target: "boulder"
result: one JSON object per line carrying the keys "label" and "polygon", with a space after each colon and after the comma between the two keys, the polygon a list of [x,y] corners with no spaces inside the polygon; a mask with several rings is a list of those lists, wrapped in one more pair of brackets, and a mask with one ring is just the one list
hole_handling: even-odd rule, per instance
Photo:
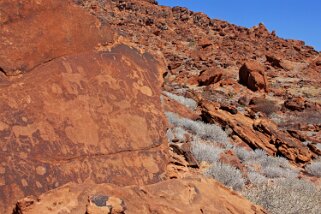
{"label": "boulder", "polygon": [[295,97],[297,98],[291,98],[287,99],[284,103],[284,106],[288,109],[292,111],[303,111],[305,108],[305,102],[304,98],[300,97]]}
{"label": "boulder", "polygon": [[207,38],[204,38],[200,40],[198,44],[201,48],[206,48],[212,45],[212,41],[211,40]]}
{"label": "boulder", "polygon": [[239,71],[239,82],[244,85],[248,87],[250,90],[255,91],[263,89],[263,90],[267,91],[268,89],[268,83],[267,78],[265,72],[265,67],[260,63],[256,61],[246,61],[242,66]]}
{"label": "boulder", "polygon": [[200,86],[205,86],[219,82],[222,78],[223,73],[220,69],[216,68],[212,68],[214,69],[209,69],[201,73],[197,79],[199,87]]}

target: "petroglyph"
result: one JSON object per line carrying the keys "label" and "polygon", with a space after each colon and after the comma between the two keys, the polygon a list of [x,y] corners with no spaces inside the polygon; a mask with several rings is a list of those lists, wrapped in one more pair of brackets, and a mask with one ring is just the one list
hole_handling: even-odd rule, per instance
{"label": "petroglyph", "polygon": [[[0,153],[0,163],[4,163],[6,167],[0,168],[0,193],[1,203],[9,203],[16,201],[20,197],[32,194],[38,194],[72,181],[82,182],[88,179],[98,183],[109,182],[121,185],[154,183],[160,180],[159,175],[165,171],[166,157],[164,134],[165,125],[159,98],[160,94],[159,65],[155,62],[145,63],[146,59],[135,50],[124,45],[119,45],[106,54],[99,52],[88,52],[72,56],[67,56],[53,60],[39,67],[8,85],[0,88]],[[15,195],[13,189],[20,193]]]}

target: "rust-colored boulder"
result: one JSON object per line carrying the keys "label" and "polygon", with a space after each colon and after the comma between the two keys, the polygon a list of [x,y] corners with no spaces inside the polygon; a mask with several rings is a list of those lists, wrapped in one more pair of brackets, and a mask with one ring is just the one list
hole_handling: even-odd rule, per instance
{"label": "rust-colored boulder", "polygon": [[0,69],[7,75],[14,75],[28,71],[44,63],[61,56],[90,50],[99,45],[105,45],[113,40],[113,34],[108,25],[102,23],[92,15],[83,9],[77,6],[70,0],[63,1],[51,0],[34,1],[24,0],[2,0],[0,4],[1,11],[0,28]]}
{"label": "rust-colored boulder", "polygon": [[266,57],[267,63],[268,61],[271,65],[271,66],[279,68],[282,68],[281,63],[281,59],[279,57],[272,55],[267,55]]}
{"label": "rust-colored boulder", "polygon": [[297,98],[291,98],[287,100],[284,102],[284,106],[288,109],[292,111],[303,111],[305,108],[305,102],[304,98],[300,97],[295,97]]}
{"label": "rust-colored boulder", "polygon": [[171,143],[170,146],[175,153],[179,155],[183,156],[188,164],[187,166],[194,168],[198,168],[199,167],[199,163],[198,162],[193,155],[191,150],[191,146],[190,143]]}
{"label": "rust-colored boulder", "polygon": [[[252,204],[241,196],[224,187],[214,180],[201,177],[191,177],[191,178],[167,180],[156,184],[144,186],[119,187],[111,184],[85,184],[81,185],[73,183],[46,193],[37,198],[27,198],[18,202],[16,209],[22,214],[37,214],[42,213],[51,214],[58,213],[63,210],[67,213],[74,214],[85,213],[89,206],[87,200],[88,195],[107,196],[111,196],[116,199],[114,200],[118,208],[126,209],[125,213],[132,214],[150,214],[155,213],[164,214],[179,213],[183,214],[188,213],[231,213],[236,214],[240,213],[257,214],[267,213],[261,207]],[[90,213],[97,213],[96,210],[107,210],[108,205],[99,207],[95,206]],[[109,199],[102,197],[101,200],[103,205],[108,203]],[[24,203],[24,200],[28,201],[28,206],[19,206]]]}
{"label": "rust-colored boulder", "polygon": [[199,41],[199,46],[203,48],[206,48],[212,45],[212,41],[211,40],[207,38],[204,38]]}
{"label": "rust-colored boulder", "polygon": [[223,72],[219,69],[215,68],[217,69],[209,69],[201,73],[197,80],[199,86],[205,86],[219,82],[222,78]]}
{"label": "rust-colored boulder", "polygon": [[196,86],[208,86],[216,83],[220,81],[221,81],[223,74],[222,70],[217,68],[211,68],[213,69],[208,69],[202,72],[198,75],[189,75],[189,74],[185,72],[181,72],[177,77],[175,80],[175,82],[183,84],[191,85]]}
{"label": "rust-colored boulder", "polygon": [[9,85],[1,85],[0,90],[0,163],[4,168],[0,173],[0,213],[5,213],[13,205],[14,201],[31,194],[37,195],[72,181],[81,183],[86,180],[91,180],[97,183],[107,182],[122,185],[145,184],[158,182],[166,167],[167,153],[164,149],[168,149],[164,136],[165,130],[165,121],[160,104],[161,67],[153,57],[147,53],[141,54],[136,50],[124,45],[119,45],[110,51],[88,52],[77,55],[59,58],[40,66],[19,78],[14,78]]}
{"label": "rust-colored boulder", "polygon": [[219,162],[230,165],[236,168],[241,170],[243,173],[246,172],[246,169],[239,159],[232,150],[228,150],[220,154]]}
{"label": "rust-colored boulder", "polygon": [[250,90],[255,91],[263,89],[266,91],[268,90],[268,83],[267,78],[265,72],[265,68],[263,65],[256,61],[246,61],[242,66],[239,71],[239,82],[244,85],[248,87]]}

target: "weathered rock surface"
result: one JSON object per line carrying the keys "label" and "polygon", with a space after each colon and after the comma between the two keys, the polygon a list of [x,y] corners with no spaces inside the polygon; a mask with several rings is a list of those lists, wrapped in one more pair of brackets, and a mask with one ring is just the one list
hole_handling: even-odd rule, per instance
{"label": "weathered rock surface", "polygon": [[31,73],[19,78],[13,78],[9,85],[1,86],[0,105],[0,140],[1,144],[0,153],[0,162],[2,167],[0,191],[0,212],[2,213],[19,198],[32,194],[39,194],[62,185],[70,181],[82,182],[86,180],[91,180],[98,183],[108,182],[120,185],[145,184],[158,182],[166,166],[166,147],[164,137],[165,123],[161,108],[160,98],[160,67],[149,54],[141,54],[136,50],[124,45],[120,45],[109,51],[89,52],[57,59],[36,68]]}
{"label": "weathered rock surface", "polygon": [[6,0],[0,2],[1,13],[0,26],[0,69],[7,75],[14,75],[28,71],[42,64],[58,57],[90,50],[99,45],[105,45],[113,41],[113,33],[107,23],[103,24],[95,17],[83,9],[77,6],[69,0],[65,1],[45,0],[40,1],[14,0]]}
{"label": "weathered rock surface", "polygon": [[226,111],[219,109],[213,104],[210,102],[202,101],[203,111],[203,117],[207,119],[210,123],[215,121],[219,123],[224,127],[230,127],[237,136],[241,139],[253,149],[258,148],[265,150],[268,154],[273,155],[281,155],[285,157],[291,161],[298,164],[302,163],[309,162],[313,156],[313,154],[309,149],[296,139],[291,137],[288,133],[278,130],[277,126],[271,122],[267,120],[258,119],[254,120],[239,113],[235,114],[232,114]]}
{"label": "weathered rock surface", "polygon": [[[193,178],[177,179],[160,182],[152,185],[143,186],[120,187],[108,184],[86,184],[80,185],[72,183],[41,195],[39,198],[31,197],[22,200],[18,202],[16,209],[20,214],[57,213],[62,212],[79,214],[86,212],[87,200],[88,196],[102,196],[113,196],[114,200],[122,208],[126,207],[125,213],[147,213],[205,213],[254,213],[252,214],[266,213],[263,209],[250,203],[242,197],[234,193],[212,179],[207,179],[200,177],[198,178]],[[94,214],[103,213],[107,210],[108,206],[94,207],[98,210],[102,212],[89,212]],[[120,213],[115,211],[109,213]]]}

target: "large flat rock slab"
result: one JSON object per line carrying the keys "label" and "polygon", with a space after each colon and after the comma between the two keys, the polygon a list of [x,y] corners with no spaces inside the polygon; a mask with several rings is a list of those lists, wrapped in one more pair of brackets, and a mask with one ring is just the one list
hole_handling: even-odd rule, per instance
{"label": "large flat rock slab", "polygon": [[[228,189],[224,187],[213,179],[206,179],[202,177],[192,177],[190,178],[169,180],[150,185],[142,186],[120,187],[108,184],[88,184],[79,185],[71,183],[57,189],[45,193],[39,197],[29,197],[17,202],[16,213],[29,214],[47,213],[45,214],[64,213],[77,214],[86,212],[92,214],[109,213],[105,211],[108,205],[104,207],[106,199],[111,202],[110,208],[115,214],[120,209],[125,210],[125,214],[148,214],[157,213],[161,214],[210,213],[224,213],[237,214],[241,213],[248,214],[260,214],[267,213],[260,207],[252,204],[244,198]],[[94,203],[89,203],[87,198],[95,198]],[[120,203],[116,204],[118,200]]]}
{"label": "large flat rock slab", "polygon": [[161,67],[150,54],[141,54],[136,50],[124,45],[120,45],[108,51],[97,52],[93,51],[77,55],[59,58],[38,67],[31,72],[19,77],[12,77],[6,85],[0,85],[0,213],[4,213],[18,199],[28,195],[37,195],[72,181],[80,183],[90,180],[96,183],[111,183],[123,186],[137,184],[148,184],[158,182],[165,169],[167,161],[167,146],[164,136],[166,123],[161,108],[160,99]]}

